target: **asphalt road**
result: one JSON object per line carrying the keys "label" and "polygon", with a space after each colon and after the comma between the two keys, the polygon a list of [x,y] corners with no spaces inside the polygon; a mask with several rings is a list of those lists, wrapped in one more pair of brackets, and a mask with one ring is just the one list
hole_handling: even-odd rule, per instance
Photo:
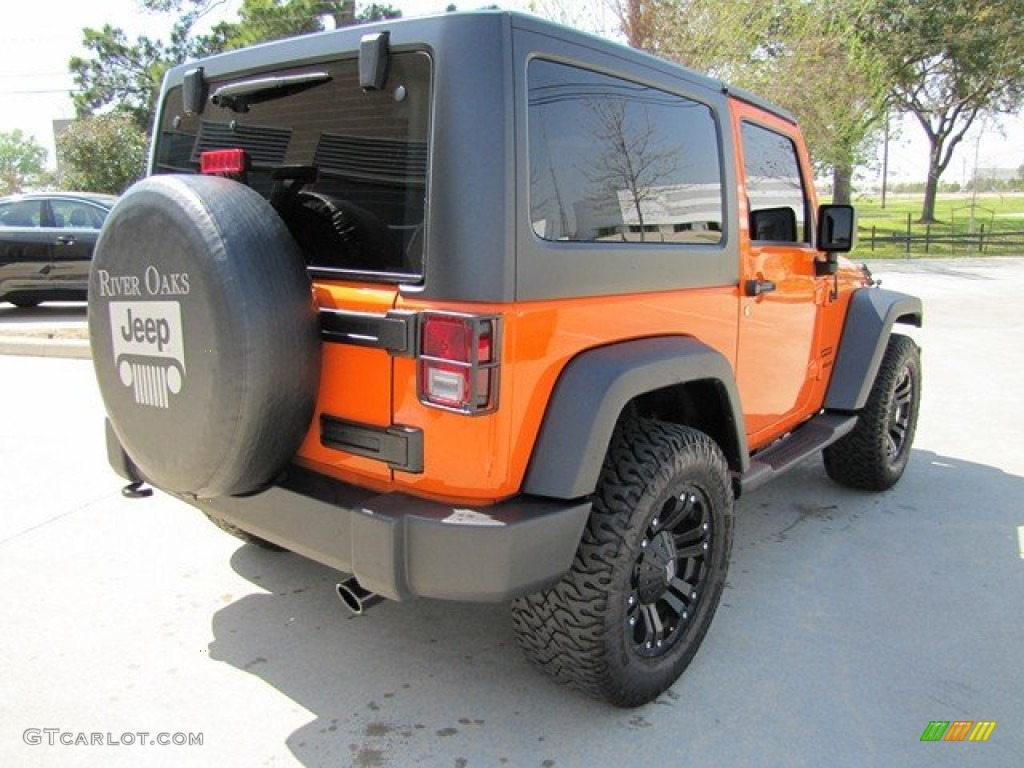
{"label": "asphalt road", "polygon": [[[816,460],[740,501],[732,566],[722,605],[699,655],[679,683],[657,702],[633,711],[613,710],[547,682],[528,666],[515,647],[507,608],[426,601],[381,604],[362,617],[349,617],[333,593],[337,574],[290,554],[265,553],[219,532],[191,508],[159,495],[143,502],[125,499],[106,464],[99,401],[89,361],[0,356],[0,627],[0,765],[9,766],[595,766],[1017,766],[1024,751],[1024,442],[1022,258],[977,262],[885,262],[876,270],[888,287],[919,293],[926,300],[926,327],[916,335],[924,349],[924,400],[914,455],[901,485],[879,496],[832,486]],[[934,720],[996,721],[987,743],[920,742],[927,725]]]}

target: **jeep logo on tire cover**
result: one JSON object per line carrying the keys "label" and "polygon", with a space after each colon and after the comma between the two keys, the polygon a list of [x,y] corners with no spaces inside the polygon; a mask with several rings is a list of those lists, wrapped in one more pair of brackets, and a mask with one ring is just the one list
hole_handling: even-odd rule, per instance
{"label": "jeep logo on tire cover", "polygon": [[135,401],[139,405],[167,409],[170,405],[170,395],[181,393],[185,377],[184,343],[179,301],[154,301],[150,302],[110,302],[109,307],[115,367],[124,386],[132,388]]}

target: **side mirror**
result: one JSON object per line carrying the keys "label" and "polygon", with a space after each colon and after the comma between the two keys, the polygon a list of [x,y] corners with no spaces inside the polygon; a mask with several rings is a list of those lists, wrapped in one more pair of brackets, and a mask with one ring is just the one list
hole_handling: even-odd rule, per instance
{"label": "side mirror", "polygon": [[821,205],[818,211],[816,244],[817,250],[830,254],[845,253],[850,252],[855,244],[857,230],[855,209],[848,205]]}

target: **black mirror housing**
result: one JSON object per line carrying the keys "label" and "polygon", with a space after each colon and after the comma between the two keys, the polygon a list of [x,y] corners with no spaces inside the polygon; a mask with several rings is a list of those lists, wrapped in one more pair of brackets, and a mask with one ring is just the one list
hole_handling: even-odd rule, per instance
{"label": "black mirror housing", "polygon": [[816,244],[817,250],[831,254],[851,252],[855,244],[857,231],[856,212],[854,206],[830,204],[820,206],[818,211]]}
{"label": "black mirror housing", "polygon": [[750,213],[750,235],[752,240],[776,242],[797,242],[802,239],[798,234],[798,229],[796,213],[791,207],[763,208]]}

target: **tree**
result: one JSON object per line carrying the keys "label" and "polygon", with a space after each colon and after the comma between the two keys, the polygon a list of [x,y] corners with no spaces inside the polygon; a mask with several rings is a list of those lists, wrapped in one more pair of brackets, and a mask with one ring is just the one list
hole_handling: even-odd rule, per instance
{"label": "tree", "polygon": [[104,115],[81,118],[73,123],[57,139],[57,152],[61,167],[61,183],[65,188],[112,194],[119,194],[144,175],[146,168],[148,137],[129,114],[115,112]]}
{"label": "tree", "polygon": [[227,49],[240,48],[266,41],[320,31],[325,29],[321,17],[341,11],[342,3],[327,3],[316,0],[244,0],[238,12],[238,21],[221,24],[217,29],[225,40]]}
{"label": "tree", "polygon": [[356,14],[356,23],[365,23],[400,18],[403,11],[388,4],[371,3],[368,7]]}
{"label": "tree", "polygon": [[11,132],[0,132],[0,196],[19,192],[38,184],[46,178],[45,164],[47,152],[32,136],[25,136],[21,130],[16,129]]}
{"label": "tree", "polygon": [[121,29],[106,25],[100,30],[88,28],[83,31],[83,46],[95,54],[92,59],[75,56],[70,59],[69,66],[78,90],[73,97],[77,114],[81,117],[98,112],[113,105],[132,116],[141,127],[147,128],[151,124],[154,110],[154,97],[164,72],[169,66],[169,58],[163,44],[144,36],[138,38],[135,43],[130,43]]}
{"label": "tree", "polygon": [[876,0],[871,12],[863,17],[865,31],[887,55],[887,79],[891,82],[894,107],[914,115],[929,140],[929,164],[920,223],[935,222],[935,202],[940,179],[965,135],[982,116],[1013,112],[1020,107],[1024,93],[1024,2],[1020,0]]}
{"label": "tree", "polygon": [[179,14],[179,19],[172,27],[168,42],[141,36],[131,43],[122,30],[109,24],[100,29],[87,28],[83,30],[83,46],[93,53],[91,57],[73,56],[69,61],[69,69],[73,76],[77,90],[74,100],[78,117],[101,113],[114,107],[131,115],[142,130],[148,131],[153,121],[155,102],[165,72],[171,67],[184,61],[224,50],[225,44],[223,25],[218,25],[212,34],[199,36],[193,33],[194,27],[210,9],[219,4],[220,0],[143,0],[144,8],[154,12],[171,12]]}
{"label": "tree", "polygon": [[800,0],[780,0],[770,3],[753,0],[615,0],[615,9],[628,43],[632,46],[734,84],[751,87],[758,83],[771,81],[766,72],[777,39],[779,24],[789,15],[789,7],[799,4]]}
{"label": "tree", "polygon": [[238,21],[216,24],[208,34],[196,34],[195,29],[204,16],[223,0],[143,0],[144,7],[153,12],[175,13],[179,16],[166,42],[141,36],[131,43],[121,29],[108,25],[99,30],[88,28],[83,31],[83,44],[93,54],[89,57],[72,57],[69,64],[78,92],[74,97],[78,116],[95,115],[114,109],[130,113],[140,128],[147,132],[153,122],[157,98],[164,74],[171,67],[223,51],[281,38],[324,30],[324,18],[331,17],[336,27],[400,16],[401,11],[391,6],[374,3],[357,13],[353,0],[243,0],[238,12]]}
{"label": "tree", "polygon": [[818,171],[832,170],[836,202],[849,202],[853,168],[863,160],[885,112],[887,91],[877,53],[859,34],[856,22],[872,0],[855,0],[841,4],[823,0],[780,0],[770,3],[753,0],[615,0],[621,26],[630,44],[752,91],[793,112],[801,122]]}
{"label": "tree", "polygon": [[818,174],[832,172],[833,202],[850,204],[854,169],[868,162],[874,156],[889,104],[889,89],[884,74],[884,62],[881,52],[858,33],[858,21],[866,3],[853,1],[841,4],[826,2],[803,2],[793,6],[782,27],[783,36],[776,47],[771,66],[771,82],[759,85],[770,98],[798,116]]}

